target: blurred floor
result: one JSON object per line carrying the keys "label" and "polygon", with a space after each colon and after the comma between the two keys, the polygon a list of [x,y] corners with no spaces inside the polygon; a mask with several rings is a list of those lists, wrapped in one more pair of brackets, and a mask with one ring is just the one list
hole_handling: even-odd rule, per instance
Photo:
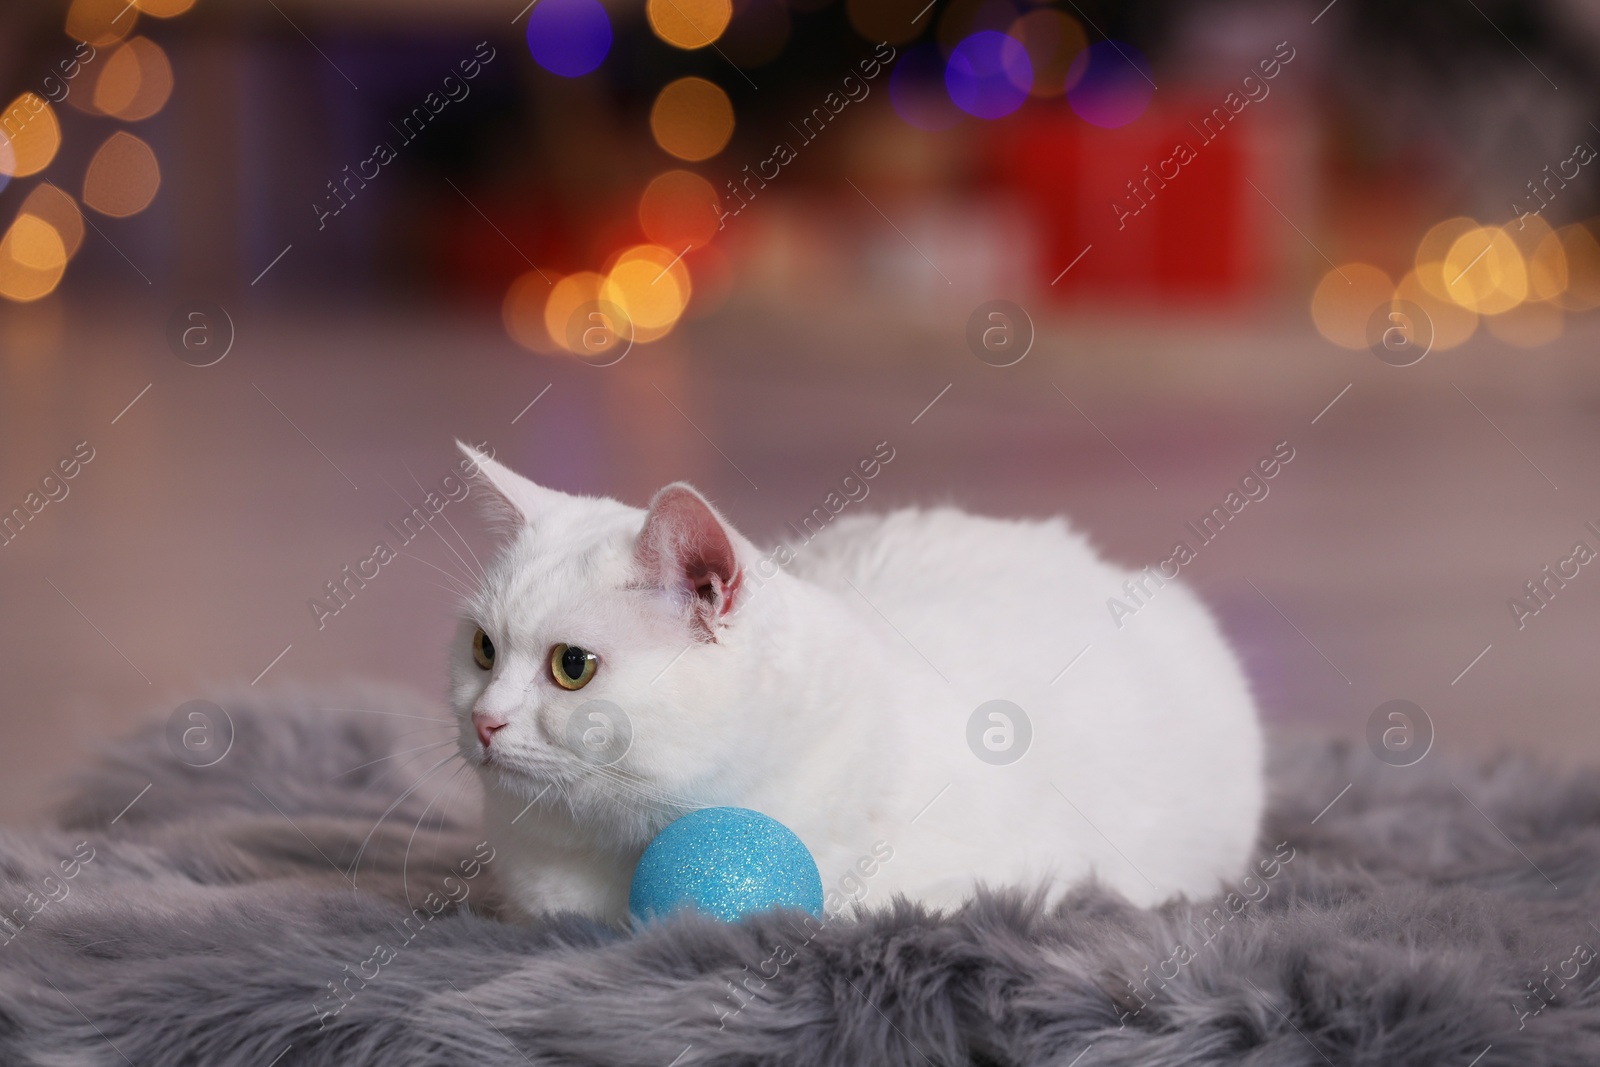
{"label": "blurred floor", "polygon": [[[239,340],[221,364],[194,369],[166,350],[166,306],[117,310],[55,305],[6,310],[0,320],[0,504],[9,511],[81,440],[95,457],[0,553],[0,669],[8,682],[0,717],[0,820],[25,823],[52,801],[51,783],[95,746],[220,684],[303,685],[352,675],[403,682],[438,697],[452,621],[450,579],[473,555],[431,534],[415,541],[319,630],[306,601],[363,557],[455,463],[452,438],[487,441],[504,461],[547,484],[643,502],[664,481],[691,479],[758,541],[809,512],[877,441],[889,440],[897,456],[873,484],[869,506],[946,501],[1005,516],[1066,512],[1117,560],[1155,563],[1279,441],[1291,442],[1296,457],[1187,569],[1243,652],[1271,723],[1359,736],[1379,703],[1408,697],[1430,712],[1442,752],[1526,748],[1561,761],[1600,759],[1592,644],[1600,618],[1600,567],[1586,567],[1520,632],[1506,601],[1583,539],[1597,548],[1600,404],[1595,325],[1575,319],[1563,341],[1528,353],[1482,338],[1403,370],[1325,344],[1299,318],[1271,328],[1212,319],[1157,323],[1142,315],[1050,323],[1024,362],[1002,370],[979,363],[960,342],[968,307],[933,307],[920,316],[824,307],[783,318],[746,306],[599,369],[516,350],[493,318],[450,321],[367,314],[311,316],[233,306]],[[490,547],[469,504],[443,512],[482,558]]]}

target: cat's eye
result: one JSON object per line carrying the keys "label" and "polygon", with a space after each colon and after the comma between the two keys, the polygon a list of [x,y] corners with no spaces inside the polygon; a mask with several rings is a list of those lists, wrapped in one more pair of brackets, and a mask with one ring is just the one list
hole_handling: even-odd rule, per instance
{"label": "cat's eye", "polygon": [[477,628],[472,638],[471,646],[475,662],[482,669],[487,671],[493,668],[495,660],[495,647],[482,628]]}
{"label": "cat's eye", "polygon": [[598,656],[578,646],[558,643],[552,650],[550,665],[552,677],[557,684],[566,690],[576,690],[586,686],[593,678],[598,668]]}

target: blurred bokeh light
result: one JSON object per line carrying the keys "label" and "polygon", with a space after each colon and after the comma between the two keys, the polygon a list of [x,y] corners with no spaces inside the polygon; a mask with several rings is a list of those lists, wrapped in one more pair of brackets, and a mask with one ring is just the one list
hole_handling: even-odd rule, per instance
{"label": "blurred bokeh light", "polygon": [[952,102],[962,110],[979,118],[994,119],[1008,115],[1022,105],[1027,98],[1033,82],[1033,73],[1027,51],[1016,39],[999,32],[986,30],[974,34],[959,43],[950,56],[946,69],[945,82]]}
{"label": "blurred bokeh light", "polygon": [[530,9],[524,37],[532,58],[547,71],[569,79],[591,73],[603,62],[611,47],[613,38],[610,18],[598,0],[540,0]]}
{"label": "blurred bokeh light", "polygon": [[84,177],[82,197],[84,204],[107,216],[123,217],[135,214],[145,209],[156,196],[161,183],[159,166],[154,153],[146,143],[126,131],[118,131],[110,136],[97,150],[90,161]]}
{"label": "blurred bokeh light", "polygon": [[1054,8],[1039,8],[1017,18],[1007,32],[1026,49],[1033,75],[1030,93],[1040,97],[1059,96],[1066,91],[1067,75],[1075,58],[1088,46],[1087,37],[1082,27],[1076,20]]}
{"label": "blurred bokeh light", "polygon": [[675,169],[656,176],[645,189],[639,204],[639,216],[642,229],[650,240],[660,245],[680,250],[703,246],[713,238],[720,225],[720,198],[709,182],[693,172]]}
{"label": "blurred bokeh light", "polygon": [[0,127],[0,139],[5,141],[6,149],[0,156],[0,166],[8,168],[7,173],[14,177],[26,177],[43,171],[54,158],[61,144],[61,128],[54,110],[46,100],[31,92],[25,92],[13,100],[3,113],[9,118],[4,127]]}
{"label": "blurred bokeh light", "polygon": [[27,302],[39,299],[53,291],[61,279],[67,263],[66,247],[59,233],[47,222],[34,215],[24,213],[18,216],[0,239],[0,294],[14,301]]}
{"label": "blurred bokeh light", "polygon": [[65,256],[69,259],[76,253],[84,237],[85,229],[80,210],[72,198],[57,187],[46,182],[35,186],[21,204],[20,213],[34,216],[46,222],[52,227],[63,242]]}
{"label": "blurred bokeh light", "polygon": [[93,105],[99,112],[126,121],[139,121],[155,115],[165,104],[173,88],[172,69],[164,51],[146,37],[133,37],[116,48],[104,62],[93,82]]}
{"label": "blurred bokeh light", "polygon": [[1142,55],[1129,44],[1108,40],[1097,42],[1080,51],[1068,67],[1065,84],[1067,99],[1074,113],[1087,122],[1103,128],[1117,128],[1132,123],[1145,112],[1155,91],[1151,68]]}
{"label": "blurred bokeh light", "polygon": [[907,48],[898,58],[890,74],[889,93],[895,113],[909,125],[926,132],[940,132],[949,129],[962,120],[962,112],[952,103],[945,84],[946,59],[936,46],[928,43]]}
{"label": "blurred bokeh light", "polygon": [[1395,288],[1389,276],[1380,268],[1366,263],[1344,263],[1326,273],[1312,294],[1311,311],[1314,324],[1325,339],[1344,348],[1359,349],[1368,347],[1368,326],[1375,311],[1391,303]]}
{"label": "blurred bokeh light", "polygon": [[974,35],[985,31],[1004,33],[1016,22],[1019,13],[1016,7],[1007,0],[952,0],[933,9],[937,17],[935,39],[941,50],[948,56],[953,55],[962,43]]}
{"label": "blurred bokeh light", "polygon": [[686,309],[692,291],[688,271],[682,261],[682,253],[658,246],[648,244],[630,247],[619,254],[610,266],[600,289],[600,298],[621,308],[633,323],[635,340],[642,342],[658,340],[670,332]]}
{"label": "blurred bokeh light", "polygon": [[574,350],[569,341],[569,332],[580,310],[598,301],[606,279],[604,275],[590,271],[580,271],[556,280],[546,299],[543,315],[543,322],[547,336],[554,345],[569,352]]}
{"label": "blurred bokeh light", "polygon": [[138,4],[125,0],[72,0],[66,16],[65,30],[68,35],[78,40],[97,47],[108,45],[122,39],[132,32],[138,17]]}
{"label": "blurred bokeh light", "polygon": [[645,8],[648,21],[655,34],[665,42],[681,49],[692,50],[708,46],[717,40],[727,27],[732,16],[731,0],[647,0]]}
{"label": "blurred bokeh light", "polygon": [[[1262,691],[1330,718],[1344,706],[1317,685],[1327,666],[1242,579],[1247,575],[1355,681],[1406,693],[1423,658],[1454,700],[1517,653],[1460,603],[1467,590],[1494,615],[1565,535],[1600,386],[1591,352],[1600,322],[1600,182],[1588,105],[1600,83],[1600,21],[1573,0],[1507,5],[1009,0],[538,0],[535,4],[178,0],[33,0],[0,7],[0,365],[12,370],[4,471],[14,496],[54,460],[56,429],[103,426],[150,386],[105,440],[118,483],[194,463],[193,422],[221,413],[206,448],[262,470],[228,544],[269,529],[263,588],[229,588],[229,603],[285,598],[284,612],[196,658],[243,657],[253,676],[294,637],[279,674],[369,662],[421,673],[416,647],[389,665],[390,642],[339,646],[363,628],[361,603],[314,642],[282,633],[330,568],[390,516],[360,512],[400,441],[424,450],[480,428],[521,469],[567,488],[641,502],[669,479],[691,477],[756,536],[790,521],[854,460],[855,442],[892,437],[901,454],[868,507],[951,499],[999,515],[1071,513],[1123,563],[1146,561],[1280,433],[1305,435],[1304,456],[1196,569],[1194,580],[1270,672]],[[216,635],[146,621],[170,602],[197,619],[219,614],[190,602],[234,580],[238,555],[217,561],[188,601],[119,578],[73,584],[99,529],[209,528],[218,504],[153,481],[140,490],[77,488],[0,584],[30,615],[8,645],[35,663],[74,637],[98,641],[34,574],[46,572],[161,686],[160,656]],[[200,299],[234,315],[240,347],[214,372],[172,362],[160,325]],[[1037,338],[1027,358],[1002,371],[971,349],[968,316],[994,299],[1022,307]],[[1537,526],[1472,533],[1447,561],[1406,547],[1473,524],[1491,484],[1496,523],[1549,506]],[[1399,500],[1451,482],[1395,481],[1395,470],[1466,456],[1456,509]],[[364,492],[357,494],[301,442],[254,395],[219,388],[246,371]],[[404,578],[385,578],[361,597],[397,606],[366,617],[403,645]],[[170,588],[206,550],[172,554],[153,539],[138,549]],[[1385,523],[1327,522],[1331,499]],[[290,532],[280,536],[255,509],[271,494]],[[35,643],[30,618],[42,602],[62,611]],[[308,527],[329,533],[302,554],[282,548]],[[1479,718],[1522,697],[1507,688],[1482,698]],[[1416,347],[1386,352],[1388,331],[1403,323]],[[1529,706],[1557,704],[1529,669]],[[1493,637],[1494,647],[1457,688],[1450,681]],[[1581,582],[1557,607],[1578,617]],[[1405,669],[1364,671],[1390,653]]]}
{"label": "blurred bokeh light", "polygon": [[1522,256],[1509,236],[1499,227],[1481,226],[1467,231],[1455,240],[1445,255],[1442,270],[1447,290],[1456,302],[1483,315],[1494,315],[1511,309],[1526,299],[1528,292],[1527,274]]}
{"label": "blurred bokeh light", "polygon": [[197,0],[134,0],[134,5],[141,13],[158,18],[171,18],[189,11],[194,5]]}
{"label": "blurred bokeh light", "polygon": [[861,37],[871,42],[883,42],[897,46],[918,37],[929,24],[928,13],[930,6],[925,0],[846,0],[846,10],[850,24]]}
{"label": "blurred bokeh light", "polygon": [[726,93],[715,84],[702,78],[690,76],[669,83],[658,93],[650,114],[650,126],[657,144],[666,152],[685,161],[695,162],[707,159],[721,152],[733,134],[735,122],[732,105]]}
{"label": "blurred bokeh light", "polygon": [[1558,299],[1560,306],[1569,311],[1585,311],[1600,307],[1600,243],[1588,228],[1580,224],[1570,224],[1555,231],[1561,241],[1567,269],[1567,287]]}

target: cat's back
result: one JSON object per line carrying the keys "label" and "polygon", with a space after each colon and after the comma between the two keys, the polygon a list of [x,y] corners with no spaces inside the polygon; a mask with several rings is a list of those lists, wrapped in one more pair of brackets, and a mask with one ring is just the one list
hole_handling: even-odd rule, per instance
{"label": "cat's back", "polygon": [[1048,617],[1058,626],[1072,606],[1100,602],[1120,578],[1120,572],[1101,561],[1089,542],[1062,519],[1012,520],[971,515],[951,506],[842,517],[797,551],[791,570],[799,576],[842,594],[847,602],[882,614],[897,626],[947,636],[957,620],[962,633],[989,626],[991,632],[1028,631]]}
{"label": "cat's back", "polygon": [[[1220,629],[1201,600],[1183,584],[1107,563],[1065,520],[1001,520],[937,508],[841,518],[797,552],[791,572],[825,589],[878,633],[888,651],[908,644],[918,654],[903,661],[919,696],[898,712],[915,725],[911,764],[950,783],[946,809],[906,831],[905,887],[944,871],[985,871],[989,877],[1025,881],[1049,870],[1072,879],[1092,870],[1138,902],[1153,903],[1173,892],[1203,893],[1242,871],[1256,834],[1262,800],[1260,731],[1248,682]],[[993,700],[1009,701],[1032,721],[1032,746],[1020,762],[993,766],[971,747],[971,721]],[[1110,602],[1136,598],[1141,607],[1130,622],[1110,610]],[[921,782],[930,797],[940,782]]]}

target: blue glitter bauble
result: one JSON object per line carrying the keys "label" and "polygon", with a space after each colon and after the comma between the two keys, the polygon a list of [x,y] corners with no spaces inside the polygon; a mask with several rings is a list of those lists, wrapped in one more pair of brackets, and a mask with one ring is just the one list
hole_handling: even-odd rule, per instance
{"label": "blue glitter bauble", "polygon": [[820,917],[824,894],[817,866],[807,848],[794,833],[773,818],[745,808],[716,807],[691,812],[665,827],[645,849],[633,874],[629,897],[629,912],[638,919],[665,916],[686,906],[726,922],[776,908],[796,908]]}

